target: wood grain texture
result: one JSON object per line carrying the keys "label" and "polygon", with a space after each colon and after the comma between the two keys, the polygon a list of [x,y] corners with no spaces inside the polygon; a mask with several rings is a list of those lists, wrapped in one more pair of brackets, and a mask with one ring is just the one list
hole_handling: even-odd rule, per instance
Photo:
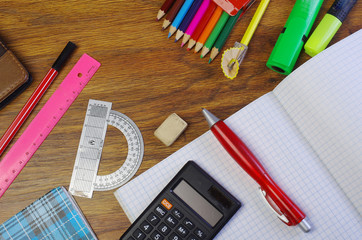
{"label": "wood grain texture", "polygon": [[[249,45],[249,49],[237,76],[233,81],[224,77],[220,67],[220,55],[209,65],[208,59],[200,59],[198,54],[194,54],[183,49],[171,39],[167,39],[167,31],[161,32],[163,19],[155,21],[156,15],[163,2],[159,0],[77,1],[26,1],[2,1],[0,8],[1,22],[0,37],[24,64],[34,78],[33,84],[22,94],[0,112],[0,135],[4,132],[51,66],[69,39],[78,45],[77,50],[53,83],[10,145],[11,147],[84,52],[101,62],[101,67],[35,154],[19,176],[0,200],[0,222],[2,223],[32,202],[53,188],[62,185],[68,188],[71,176],[87,105],[89,99],[94,99],[112,102],[114,110],[124,113],[136,123],[142,132],[145,144],[145,155],[137,176],[207,131],[208,127],[201,113],[201,107],[206,107],[221,118],[225,118],[264,94],[272,90],[285,77],[268,69],[265,64],[294,4],[291,0],[271,1]],[[93,199],[76,198],[76,199],[99,239],[118,239],[130,225],[129,221],[113,195],[113,191],[95,193]],[[121,133],[110,127],[107,133],[106,142],[100,169],[101,174],[113,172],[123,163],[127,153],[127,146]],[[160,124],[174,111],[189,124],[188,128],[172,146],[166,147],[152,134]],[[362,10],[362,3],[358,2],[333,39],[332,43],[342,39],[361,28]],[[256,3],[236,25],[225,45],[230,48],[236,41],[240,41],[257,7]],[[317,24],[332,4],[333,0],[326,0],[316,20]],[[302,51],[297,66],[311,58]]]}

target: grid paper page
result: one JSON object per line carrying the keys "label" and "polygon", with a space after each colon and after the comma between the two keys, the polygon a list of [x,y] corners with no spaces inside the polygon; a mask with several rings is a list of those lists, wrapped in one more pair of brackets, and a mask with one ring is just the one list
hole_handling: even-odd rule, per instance
{"label": "grid paper page", "polygon": [[274,91],[276,96],[298,127],[303,135],[312,146],[325,165],[362,216],[362,183],[361,179],[362,165],[362,67],[362,29],[343,41],[332,46],[312,59],[295,71],[291,77],[284,80]]}
{"label": "grid paper page", "polygon": [[64,240],[96,240],[96,237],[74,200],[66,190],[64,187],[57,187],[52,190],[15,215],[4,223],[0,225],[0,240],[26,240],[30,239],[45,240],[51,239]]}
{"label": "grid paper page", "polygon": [[272,177],[286,193],[306,214],[312,224],[313,229],[308,233],[304,233],[297,227],[289,227],[280,221],[264,203],[258,192],[258,186],[239,166],[228,154],[209,131],[122,187],[114,193],[130,220],[134,221],[179,170],[187,160],[193,160],[244,204],[230,221],[214,239],[339,239],[358,239],[362,234],[362,228],[359,222],[360,217],[346,197],[326,170],[310,146],[300,134],[273,94],[269,93],[255,101],[228,118],[226,122],[245,143],[261,162]]}

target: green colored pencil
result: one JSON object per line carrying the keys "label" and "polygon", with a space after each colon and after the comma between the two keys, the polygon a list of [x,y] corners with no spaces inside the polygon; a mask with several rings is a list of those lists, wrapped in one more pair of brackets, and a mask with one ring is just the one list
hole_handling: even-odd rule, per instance
{"label": "green colored pencil", "polygon": [[210,35],[206,41],[204,46],[202,50],[201,57],[202,58],[208,53],[215,42],[220,33],[225,25],[229,18],[229,14],[224,11],[220,17],[218,21]]}
{"label": "green colored pencil", "polygon": [[243,9],[240,9],[238,13],[236,15],[229,18],[221,32],[217,38],[217,39],[211,51],[209,62],[210,63],[218,54],[225,43],[233,28],[242,12],[243,12]]}

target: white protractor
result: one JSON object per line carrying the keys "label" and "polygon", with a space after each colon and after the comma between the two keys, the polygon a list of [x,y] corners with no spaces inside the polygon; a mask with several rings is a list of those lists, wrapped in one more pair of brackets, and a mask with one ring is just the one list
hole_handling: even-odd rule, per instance
{"label": "white protractor", "polygon": [[[112,103],[90,99],[89,102],[77,154],[69,189],[72,194],[78,196],[91,198],[94,191],[105,191],[114,189],[124,184],[132,178],[137,171],[142,161],[144,150],[144,145],[142,136],[140,131],[134,122],[125,115],[117,111],[111,110]],[[128,145],[128,153],[126,159],[120,168],[116,171],[107,175],[97,175],[99,164],[100,164],[102,151],[107,129],[107,125],[111,125],[120,130],[125,137]]]}
{"label": "white protractor", "polygon": [[121,131],[124,135],[127,141],[128,147],[128,153],[125,161],[121,167],[116,171],[110,174],[106,175],[97,175],[96,180],[94,184],[94,190],[99,191],[105,191],[114,189],[121,186],[131,179],[137,171],[142,161],[143,156],[144,152],[144,145],[142,136],[140,131],[134,122],[129,118],[125,115],[117,111],[111,110],[109,116],[107,120],[108,125],[113,126]]}

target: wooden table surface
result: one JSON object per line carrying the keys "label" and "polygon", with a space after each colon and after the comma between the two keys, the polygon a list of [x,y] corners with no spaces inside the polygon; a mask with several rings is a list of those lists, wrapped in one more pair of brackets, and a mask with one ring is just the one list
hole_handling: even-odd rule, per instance
{"label": "wooden table surface", "polygon": [[[231,80],[224,77],[220,65],[221,55],[208,65],[208,57],[200,60],[200,55],[187,51],[172,39],[167,38],[168,31],[161,31],[163,19],[159,22],[155,21],[157,13],[163,1],[159,0],[108,1],[104,0],[92,1],[88,0],[78,1],[26,1],[2,1],[0,8],[1,24],[0,37],[24,64],[35,80],[30,87],[10,104],[0,111],[0,134],[4,132],[47,72],[67,42],[72,41],[78,45],[77,49],[18,133],[9,147],[13,145],[15,141],[49,98],[83,53],[87,53],[101,63],[101,67],[53,130],[5,194],[0,200],[0,224],[53,188],[59,186],[69,187],[70,181],[88,101],[90,99],[113,102],[112,109],[124,113],[136,123],[142,133],[145,145],[144,159],[136,176],[145,171],[199,136],[209,129],[201,113],[201,107],[205,107],[222,118],[226,118],[238,110],[277,86],[286,77],[269,69],[265,65],[281,30],[289,15],[295,1],[287,0],[271,1],[249,45],[249,49],[236,78]],[[131,224],[114,196],[113,191],[95,192],[92,199],[75,198],[99,239],[118,239]],[[122,134],[114,128],[109,127],[107,133],[99,174],[108,174],[119,168],[126,157],[127,151],[126,141]],[[153,135],[156,129],[171,113],[176,113],[190,125],[172,146],[166,147]],[[333,39],[332,43],[342,39],[360,29],[362,25],[362,3],[358,2]],[[257,7],[258,2],[242,18],[236,25],[226,44],[230,48],[235,41],[239,42]],[[333,0],[326,0],[323,4],[316,22],[318,23],[332,4]],[[301,65],[310,58],[303,50],[296,65]]]}

